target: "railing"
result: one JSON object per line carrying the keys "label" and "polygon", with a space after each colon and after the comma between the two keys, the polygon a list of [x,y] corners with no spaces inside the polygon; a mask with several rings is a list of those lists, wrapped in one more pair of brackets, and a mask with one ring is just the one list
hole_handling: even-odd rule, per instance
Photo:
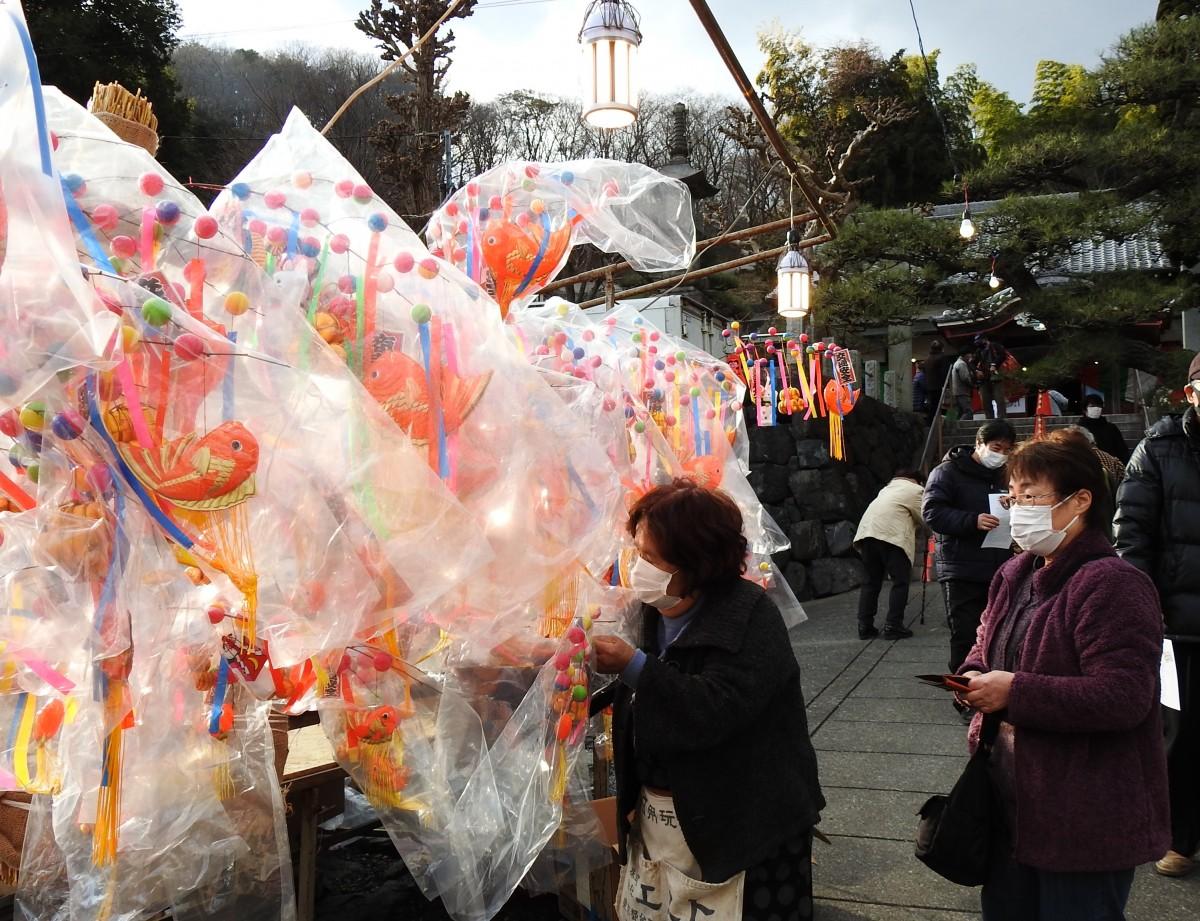
{"label": "railing", "polygon": [[944,418],[943,411],[945,407],[946,397],[951,381],[951,375],[948,373],[942,387],[936,408],[932,418],[923,448],[919,466],[922,472],[927,474],[940,459],[944,453],[942,449],[944,426]]}

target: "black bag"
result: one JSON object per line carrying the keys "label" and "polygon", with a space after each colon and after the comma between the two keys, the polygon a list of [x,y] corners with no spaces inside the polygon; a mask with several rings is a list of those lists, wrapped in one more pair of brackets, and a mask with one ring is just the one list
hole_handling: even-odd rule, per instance
{"label": "black bag", "polygon": [[978,886],[987,881],[994,842],[1004,820],[1001,803],[989,774],[988,759],[1000,725],[999,716],[990,713],[984,718],[979,745],[949,795],[934,795],[919,809],[915,848],[916,857],[944,878],[963,886]]}

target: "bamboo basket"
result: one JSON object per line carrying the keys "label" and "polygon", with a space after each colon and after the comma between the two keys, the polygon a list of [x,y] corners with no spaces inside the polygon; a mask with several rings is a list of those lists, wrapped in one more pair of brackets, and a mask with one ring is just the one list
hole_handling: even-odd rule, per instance
{"label": "bamboo basket", "polygon": [[149,152],[151,156],[155,156],[159,145],[157,130],[158,123],[149,100],[142,96],[140,88],[135,95],[117,83],[105,84],[96,83],[88,107],[92,114],[124,141],[141,147]]}

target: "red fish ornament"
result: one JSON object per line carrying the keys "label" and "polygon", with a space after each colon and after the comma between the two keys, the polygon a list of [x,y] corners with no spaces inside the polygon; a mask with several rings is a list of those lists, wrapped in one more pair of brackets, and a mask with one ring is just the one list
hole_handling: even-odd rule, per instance
{"label": "red fish ornament", "polygon": [[158,496],[181,508],[199,512],[211,512],[232,508],[255,494],[255,475],[260,449],[255,438],[240,422],[223,422],[198,440],[194,433],[162,444],[157,453],[134,443],[118,444],[120,453],[138,479]]}
{"label": "red fish ornament", "polygon": [[495,299],[500,307],[502,317],[506,317],[512,302],[518,297],[531,295],[545,286],[558,270],[570,247],[575,226],[584,218],[573,211],[557,229],[551,230],[549,221],[543,210],[540,222],[536,218],[525,227],[508,220],[491,220],[483,230],[481,245],[483,258],[495,282]]}
{"label": "red fish ornament", "polygon": [[[416,445],[427,445],[433,436],[434,424],[430,410],[430,394],[425,370],[419,363],[400,351],[383,350],[370,360],[364,373],[364,384],[369,393],[380,403],[390,416],[412,439]],[[461,377],[442,371],[440,403],[445,433],[457,431],[484,393],[491,377],[491,371],[474,377]]]}
{"label": "red fish ornament", "polygon": [[353,722],[348,727],[348,733],[351,738],[360,742],[377,743],[384,742],[391,738],[399,724],[400,718],[400,713],[398,709],[392,706],[380,706],[369,711],[365,714],[360,722]]}

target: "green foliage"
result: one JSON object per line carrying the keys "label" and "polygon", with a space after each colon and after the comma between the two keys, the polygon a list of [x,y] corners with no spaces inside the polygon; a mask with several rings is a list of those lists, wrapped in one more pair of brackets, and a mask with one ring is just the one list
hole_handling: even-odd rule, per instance
{"label": "green foliage", "polygon": [[119,82],[131,92],[139,90],[152,101],[162,141],[158,157],[165,167],[177,175],[186,176],[197,164],[181,135],[190,135],[190,109],[181,95],[170,61],[177,44],[181,18],[176,0],[25,0],[23,6],[30,33],[37,51],[42,83],[58,87],[64,94],[83,104],[90,98],[95,83]]}

